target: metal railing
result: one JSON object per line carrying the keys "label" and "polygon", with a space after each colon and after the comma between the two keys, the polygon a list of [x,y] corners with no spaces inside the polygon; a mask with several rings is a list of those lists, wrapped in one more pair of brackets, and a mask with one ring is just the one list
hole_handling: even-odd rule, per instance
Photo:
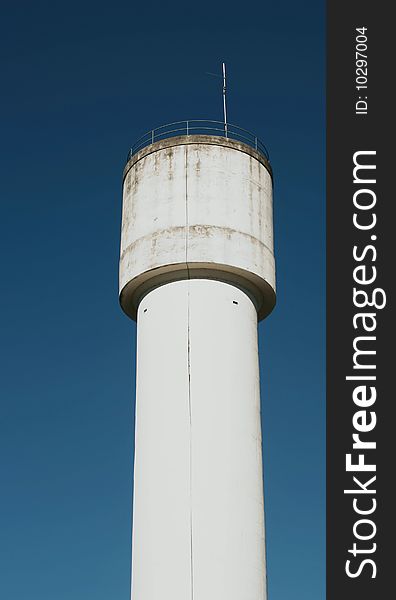
{"label": "metal railing", "polygon": [[128,152],[127,161],[141,149],[157,141],[172,137],[186,135],[207,135],[223,137],[245,143],[259,152],[269,161],[269,154],[267,149],[257,136],[246,130],[231,124],[218,121],[208,120],[189,120],[167,124],[151,130],[138,139]]}

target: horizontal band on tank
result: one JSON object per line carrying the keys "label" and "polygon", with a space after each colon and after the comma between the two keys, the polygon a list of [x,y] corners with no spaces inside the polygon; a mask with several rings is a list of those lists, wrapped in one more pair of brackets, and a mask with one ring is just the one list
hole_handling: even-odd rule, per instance
{"label": "horizontal band on tank", "polygon": [[224,137],[205,135],[181,135],[160,140],[144,147],[131,157],[124,168],[123,175],[123,181],[131,168],[140,160],[146,156],[153,153],[170,147],[193,144],[201,144],[221,146],[237,150],[245,153],[259,161],[267,170],[273,181],[273,173],[270,163],[264,155],[247,144]]}
{"label": "horizontal band on tank", "polygon": [[178,264],[171,264],[148,270],[130,281],[122,288],[119,298],[122,309],[130,318],[136,320],[138,307],[143,298],[155,288],[173,282],[183,280],[204,279],[220,281],[233,285],[248,295],[256,307],[259,320],[264,319],[274,308],[276,301],[276,293],[270,284],[262,278],[246,270],[227,265],[208,263],[180,263]]}

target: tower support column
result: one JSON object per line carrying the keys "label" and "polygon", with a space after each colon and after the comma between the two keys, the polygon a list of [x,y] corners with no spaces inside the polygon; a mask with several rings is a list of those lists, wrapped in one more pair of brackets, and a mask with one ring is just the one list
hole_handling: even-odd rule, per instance
{"label": "tower support column", "polygon": [[259,374],[257,339],[257,310],[248,295],[234,285],[210,279],[191,279],[163,284],[145,295],[138,307],[136,428],[135,435],[135,473],[134,478],[132,599],[137,600],[266,600],[265,551]]}

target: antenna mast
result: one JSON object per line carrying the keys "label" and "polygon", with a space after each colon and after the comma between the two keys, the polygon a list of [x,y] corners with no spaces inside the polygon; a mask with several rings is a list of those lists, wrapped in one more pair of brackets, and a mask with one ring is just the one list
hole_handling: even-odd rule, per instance
{"label": "antenna mast", "polygon": [[224,120],[225,134],[226,138],[228,133],[227,128],[227,120],[226,99],[226,66],[224,62],[222,63],[223,83],[223,104]]}
{"label": "antenna mast", "polygon": [[[223,111],[224,125],[225,137],[228,137],[227,111],[226,106],[226,66],[224,62],[222,64],[222,72],[223,86],[222,90],[223,100]],[[221,77],[222,76],[215,73],[207,72],[205,72],[209,75],[217,77]]]}

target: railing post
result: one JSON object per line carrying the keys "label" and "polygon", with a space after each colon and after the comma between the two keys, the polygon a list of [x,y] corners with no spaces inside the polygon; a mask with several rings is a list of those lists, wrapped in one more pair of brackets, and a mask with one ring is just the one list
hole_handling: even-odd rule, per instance
{"label": "railing post", "polygon": [[186,135],[189,135],[189,123],[190,122],[186,121]]}
{"label": "railing post", "polygon": [[255,136],[255,148],[257,152],[258,149],[258,143],[257,136]]}
{"label": "railing post", "polygon": [[152,143],[154,143],[154,130],[151,131],[152,136],[151,134],[152,140],[151,144]]}

